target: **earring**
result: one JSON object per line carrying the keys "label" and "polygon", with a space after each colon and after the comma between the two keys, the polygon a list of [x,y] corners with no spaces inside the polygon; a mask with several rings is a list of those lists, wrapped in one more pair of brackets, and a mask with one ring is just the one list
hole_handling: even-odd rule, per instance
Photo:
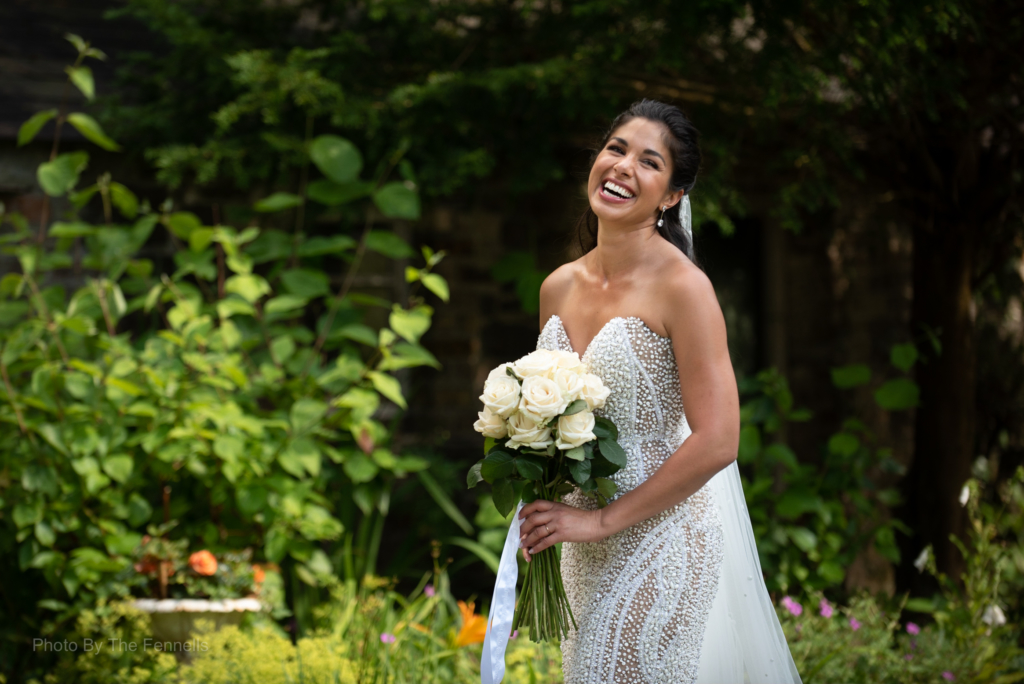
{"label": "earring", "polygon": [[658,220],[657,225],[658,227],[662,227],[664,222],[663,215],[664,217],[665,208],[663,205],[661,208],[661,215]]}

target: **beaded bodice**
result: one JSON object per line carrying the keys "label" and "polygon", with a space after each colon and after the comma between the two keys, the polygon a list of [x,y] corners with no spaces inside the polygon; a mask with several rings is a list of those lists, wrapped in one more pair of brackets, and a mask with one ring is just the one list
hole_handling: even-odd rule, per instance
{"label": "beaded bodice", "polygon": [[[564,584],[578,626],[562,643],[565,684],[640,684],[693,682],[697,675],[705,625],[717,587],[723,552],[721,524],[710,489],[706,486],[681,503],[596,543],[563,543],[561,562]],[[607,322],[580,357],[611,391],[604,407],[594,412],[616,423],[619,443],[627,453],[627,465],[612,477],[618,488],[613,500],[638,487],[663,465],[691,434],[682,406],[678,372],[671,340],[656,334],[639,317],[616,317]],[[538,349],[574,351],[560,317],[551,315],[538,338]],[[565,504],[592,510],[597,504],[577,490],[563,497]]]}
{"label": "beaded bodice", "polygon": [[[580,357],[611,391],[604,407],[594,413],[609,419],[617,426],[620,444],[625,448],[630,444],[656,441],[664,443],[672,454],[690,433],[683,409],[678,373],[671,339],[654,333],[639,317],[614,317],[604,325]],[[658,450],[653,459],[633,460],[613,477],[619,489],[616,497],[640,484],[663,463],[665,454]],[[556,314],[549,318],[539,338],[538,348],[573,351],[561,318]]]}

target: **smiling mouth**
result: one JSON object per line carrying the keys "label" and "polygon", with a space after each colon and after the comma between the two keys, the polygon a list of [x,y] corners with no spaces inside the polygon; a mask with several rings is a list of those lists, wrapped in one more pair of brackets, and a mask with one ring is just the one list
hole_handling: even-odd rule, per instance
{"label": "smiling mouth", "polygon": [[634,198],[634,194],[624,187],[610,180],[603,184],[602,189],[608,194],[619,199],[630,199]]}

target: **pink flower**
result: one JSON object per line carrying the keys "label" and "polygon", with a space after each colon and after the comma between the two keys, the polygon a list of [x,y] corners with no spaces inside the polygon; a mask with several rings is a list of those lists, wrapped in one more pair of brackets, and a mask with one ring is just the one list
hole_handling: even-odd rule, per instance
{"label": "pink flower", "polygon": [[905,660],[909,661],[912,660],[913,656],[912,654],[907,654],[904,656]]}
{"label": "pink flower", "polygon": [[798,616],[802,614],[802,606],[793,600],[789,596],[785,596],[780,603],[794,616]]}
{"label": "pink flower", "polygon": [[942,671],[942,677],[948,681],[954,681],[955,677],[952,672],[948,671],[944,671],[943,673]]}
{"label": "pink flower", "polygon": [[395,642],[396,638],[394,634],[384,632],[380,636],[381,642],[387,644],[391,644]]}
{"label": "pink flower", "polygon": [[853,631],[857,631],[861,627],[861,623],[855,618],[850,618],[849,623],[850,626]]}
{"label": "pink flower", "polygon": [[827,619],[832,617],[834,611],[831,605],[824,599],[822,599],[819,604],[820,612],[821,616]]}
{"label": "pink flower", "polygon": [[427,584],[424,590],[424,594],[428,597],[433,597],[436,593],[434,588],[432,584]]}
{"label": "pink flower", "polygon": [[906,626],[906,631],[912,635],[916,635],[920,633],[920,627],[916,623],[910,622]]}

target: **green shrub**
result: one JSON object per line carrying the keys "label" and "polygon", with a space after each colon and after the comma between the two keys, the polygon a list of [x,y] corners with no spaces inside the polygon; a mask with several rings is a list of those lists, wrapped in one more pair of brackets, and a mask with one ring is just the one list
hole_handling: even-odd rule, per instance
{"label": "green shrub", "polygon": [[[1018,601],[1023,587],[1014,581],[1021,550],[1015,526],[1024,502],[1024,467],[1001,489],[999,505],[981,502],[979,481],[973,479],[966,484],[966,505],[970,522],[968,540],[953,539],[966,557],[966,569],[958,583],[937,571],[933,555],[925,552],[919,560],[919,566],[936,577],[943,591],[929,599],[904,599],[894,604],[885,598],[855,597],[847,608],[832,607],[817,593],[801,607],[786,596],[778,610],[795,660],[805,682],[890,682],[903,684],[949,681],[1010,684],[1024,680],[1024,651],[1020,644],[1020,614],[1006,603]],[[919,625],[911,621],[914,614],[929,614],[932,622]]]}
{"label": "green shrub", "polygon": [[[291,193],[279,192],[257,202],[251,216],[265,215],[291,231],[211,224],[166,202],[156,211],[107,174],[78,190],[90,157],[85,151],[58,154],[38,168],[47,203],[61,201],[72,208],[55,222],[31,228],[20,215],[0,213],[0,248],[19,262],[21,271],[0,278],[0,503],[0,574],[19,586],[17,594],[2,586],[0,607],[11,642],[25,646],[33,636],[54,636],[81,610],[106,599],[127,594],[135,576],[131,558],[146,533],[222,552],[254,546],[259,559],[281,563],[289,578],[314,586],[339,572],[354,579],[374,570],[393,481],[428,467],[426,459],[392,450],[392,429],[406,403],[396,370],[440,364],[419,342],[432,323],[428,295],[448,300],[447,283],[432,270],[445,254],[422,247],[423,267],[405,266],[409,296],[399,303],[355,291],[353,277],[365,258],[418,260],[418,254],[396,233],[381,229],[380,220],[417,219],[420,206],[415,183],[388,179],[402,155],[388,154],[371,180],[362,178],[362,152],[331,133],[313,136],[312,118],[308,136],[294,153],[323,176]],[[27,144],[51,118],[76,126],[86,138],[111,151],[118,146],[86,115],[42,112],[22,126],[18,143]],[[319,208],[350,213],[329,236],[307,234],[305,221]],[[68,70],[71,83],[87,93],[82,61],[102,54],[74,36],[79,60]],[[4,666],[35,657],[29,650],[14,648]],[[163,245],[169,260],[156,259]],[[102,223],[87,222],[90,210]]]}

